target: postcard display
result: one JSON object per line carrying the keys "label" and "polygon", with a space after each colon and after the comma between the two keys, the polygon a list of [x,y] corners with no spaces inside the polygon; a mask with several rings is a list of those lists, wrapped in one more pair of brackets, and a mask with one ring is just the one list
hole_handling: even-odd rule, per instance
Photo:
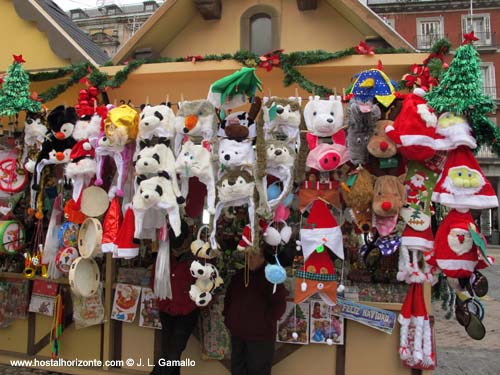
{"label": "postcard display", "polygon": [[[487,282],[479,270],[492,263],[485,250],[485,242],[469,210],[498,207],[498,199],[470,149],[476,148],[475,122],[483,119],[475,106],[451,109],[446,92],[436,80],[433,90],[406,77],[410,92],[396,92],[396,83],[380,67],[360,72],[345,95],[280,98],[256,96],[262,85],[253,68],[244,68],[211,84],[208,98],[140,107],[99,104],[99,91],[88,81],[73,105],[47,109],[29,105],[23,130],[3,139],[15,151],[4,152],[0,228],[1,270],[34,281],[29,305],[26,282],[7,280],[0,282],[1,327],[32,312],[54,316],[56,330],[63,306],[60,283],[67,278],[73,297],[73,315],[79,329],[111,319],[148,328],[161,329],[157,300],[171,296],[169,267],[170,249],[169,233],[179,236],[182,220],[188,223],[193,239],[190,248],[197,277],[190,290],[190,297],[203,311],[199,325],[203,356],[221,360],[229,356],[229,336],[222,323],[223,290],[236,267],[247,267],[245,253],[263,251],[268,261],[266,277],[271,284],[285,283],[291,294],[285,314],[277,323],[278,343],[343,345],[349,319],[391,335],[397,320],[401,328],[399,354],[406,367],[432,369],[436,366],[433,325],[424,302],[423,285],[445,277],[450,291],[456,298],[457,319],[473,339],[482,339],[482,316],[469,307],[487,293]],[[111,311],[104,313],[102,279],[111,259],[119,264]],[[460,61],[474,47],[465,43],[441,78],[449,91],[449,72],[456,74]],[[22,61],[16,60],[6,76],[22,73]],[[383,309],[385,303],[398,304],[399,314]],[[12,82],[7,77],[2,85],[5,93]],[[437,215],[442,221],[436,233],[434,225]],[[14,135],[23,137],[14,149]],[[477,101],[484,98],[468,92]]]}

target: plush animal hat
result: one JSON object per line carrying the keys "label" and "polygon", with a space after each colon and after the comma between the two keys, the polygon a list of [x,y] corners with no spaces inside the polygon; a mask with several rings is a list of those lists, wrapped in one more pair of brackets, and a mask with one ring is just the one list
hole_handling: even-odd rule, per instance
{"label": "plush animal hat", "polygon": [[137,141],[148,139],[150,141],[153,137],[166,138],[172,141],[175,135],[174,121],[175,123],[175,115],[169,105],[162,104],[155,106],[145,105],[141,112],[138,128]]}
{"label": "plush animal hat", "polygon": [[472,209],[485,209],[498,207],[498,199],[490,183],[485,176],[478,163],[468,146],[459,146],[456,149],[449,151],[444,168],[439,177],[432,195],[432,201],[436,202],[451,208]]}

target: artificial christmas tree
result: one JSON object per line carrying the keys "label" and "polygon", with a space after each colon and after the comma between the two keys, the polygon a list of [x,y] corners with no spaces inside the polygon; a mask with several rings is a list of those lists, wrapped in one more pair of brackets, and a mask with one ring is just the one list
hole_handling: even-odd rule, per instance
{"label": "artificial christmas tree", "polygon": [[41,103],[35,100],[31,99],[29,88],[30,83],[28,74],[23,69],[22,65],[25,61],[22,57],[22,55],[13,55],[14,60],[13,64],[9,67],[7,74],[4,78],[3,89],[0,93],[0,116],[13,116],[17,114],[21,111],[38,112],[41,108]]}
{"label": "artificial christmas tree", "polygon": [[429,104],[437,113],[449,112],[466,115],[470,120],[471,124],[478,146],[485,144],[491,146],[494,152],[500,155],[500,145],[498,141],[500,138],[500,133],[497,127],[487,118],[486,114],[493,111],[495,105],[492,98],[483,93],[482,78],[480,67],[480,59],[478,53],[472,44],[474,37],[473,33],[464,35],[465,41],[456,51],[456,53],[449,67],[441,77],[439,85],[425,96]]}

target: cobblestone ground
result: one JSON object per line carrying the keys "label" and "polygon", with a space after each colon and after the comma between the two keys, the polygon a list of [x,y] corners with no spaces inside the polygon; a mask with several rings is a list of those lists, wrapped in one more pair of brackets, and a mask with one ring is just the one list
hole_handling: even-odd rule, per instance
{"label": "cobblestone ground", "polygon": [[486,337],[480,341],[470,339],[464,329],[453,319],[445,320],[445,312],[441,310],[440,302],[433,303],[433,313],[436,319],[436,338],[438,367],[434,375],[457,375],[461,374],[500,375],[500,253],[500,249],[490,249],[489,253],[495,257],[497,263],[488,269],[481,272],[487,277],[490,286],[488,295],[484,298],[485,314],[483,322],[486,328]]}
{"label": "cobblestone ground", "polygon": [[[441,308],[441,302],[437,301],[432,306],[435,319],[435,325],[438,367],[432,375],[468,375],[472,374],[485,375],[500,375],[500,248],[489,249],[489,254],[495,256],[497,263],[483,272],[488,279],[490,287],[488,295],[484,298],[485,310],[485,316],[483,322],[487,330],[486,337],[480,341],[470,339],[463,328],[453,318],[448,321],[445,317],[445,313]],[[59,373],[28,369],[16,368],[0,365],[0,375],[58,375]]]}

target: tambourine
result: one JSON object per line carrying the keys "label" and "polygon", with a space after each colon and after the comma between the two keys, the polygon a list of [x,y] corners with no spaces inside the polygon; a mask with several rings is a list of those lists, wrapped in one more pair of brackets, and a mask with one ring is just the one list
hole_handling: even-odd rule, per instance
{"label": "tambourine", "polygon": [[74,247],[63,247],[58,250],[55,259],[55,264],[57,269],[61,272],[65,274],[69,272],[71,264],[76,260],[79,256],[78,250]]}
{"label": "tambourine", "polygon": [[81,206],[81,212],[89,217],[98,217],[103,215],[107,210],[109,206],[109,199],[108,195],[105,190],[99,187],[95,186],[85,188],[82,193]]}
{"label": "tambourine", "polygon": [[20,167],[16,159],[11,158],[7,158],[0,161],[0,190],[10,193],[14,193],[18,192],[22,190],[26,184],[28,180],[28,174],[24,167]]}
{"label": "tambourine", "polygon": [[8,220],[6,221],[0,221],[0,253],[9,254],[14,254],[23,248],[24,244],[25,236],[24,228],[17,222],[13,220]]}
{"label": "tambourine", "polygon": [[78,240],[78,235],[79,227],[77,224],[70,222],[64,222],[58,232],[58,239],[61,247],[73,247],[77,246]]}
{"label": "tambourine", "polygon": [[78,295],[84,297],[88,297],[96,293],[99,285],[100,273],[97,263],[92,259],[88,259],[81,257],[79,257],[71,264],[68,277],[69,279],[69,284],[73,292]]}
{"label": "tambourine", "polygon": [[78,249],[82,258],[91,258],[97,255],[101,251],[102,235],[103,235],[102,226],[98,219],[91,218],[87,218],[83,223],[80,229],[78,236]]}

